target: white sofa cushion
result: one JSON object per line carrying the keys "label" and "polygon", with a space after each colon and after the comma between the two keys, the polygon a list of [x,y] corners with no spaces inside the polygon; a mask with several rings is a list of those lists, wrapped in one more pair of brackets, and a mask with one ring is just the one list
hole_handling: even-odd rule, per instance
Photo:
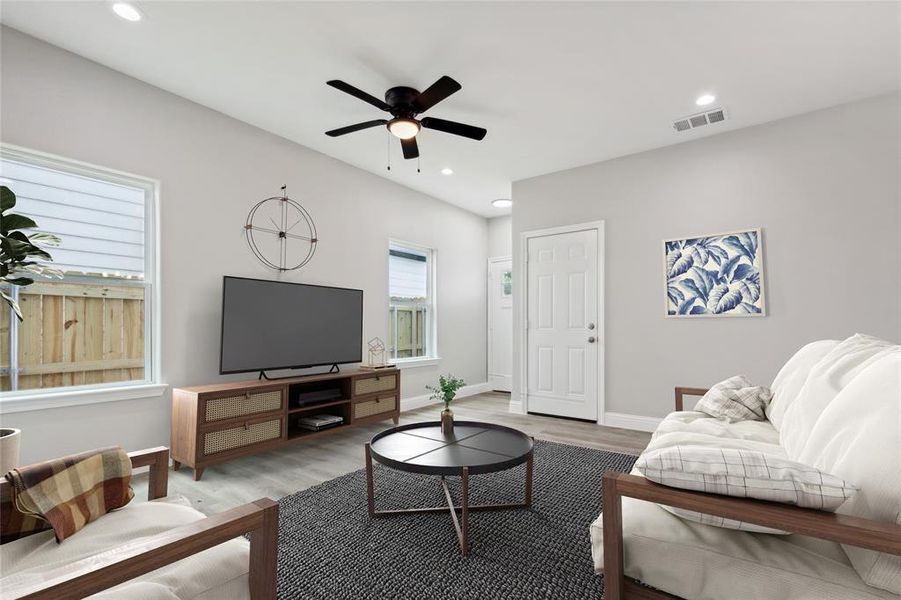
{"label": "white sofa cushion", "polygon": [[[901,347],[894,346],[858,374],[828,405],[814,426],[800,455],[801,460],[840,476],[851,478],[861,487],[860,492],[837,511],[842,514],[901,524]],[[854,566],[865,582],[901,595],[901,557],[845,545],[845,550]]]}
{"label": "white sofa cushion", "polygon": [[[626,575],[683,598],[695,600],[899,600],[899,596],[864,584],[838,544],[795,535],[779,536],[757,534],[706,526],[683,520],[663,510],[656,504],[623,497],[622,506],[624,545],[624,568]],[[602,516],[591,525],[590,532],[594,566],[600,572],[603,568],[603,539]]]}
{"label": "white sofa cushion", "polygon": [[[650,480],[671,487],[736,497],[760,499],[833,512],[858,490],[854,485],[818,469],[779,456],[757,451],[689,446],[676,446],[643,453],[635,464],[635,469]],[[700,523],[731,529],[784,534],[789,532],[663,505],[664,509],[683,518]]]}
{"label": "white sofa cushion", "polygon": [[840,391],[868,366],[893,347],[891,343],[869,336],[857,334],[842,341],[817,363],[812,368],[798,396],[786,410],[780,431],[780,441],[789,458],[800,460],[801,453],[819,417]]}
{"label": "white sofa cushion", "polygon": [[781,429],[784,414],[790,405],[794,402],[807,379],[811,368],[839,344],[839,340],[822,340],[806,344],[790,358],[780,370],[770,387],[773,397],[766,410],[767,418],[777,430]]}
{"label": "white sofa cushion", "polygon": [[765,410],[770,401],[772,394],[769,389],[752,385],[745,375],[736,375],[716,384],[710,388],[696,405],[693,410],[707,414],[715,418],[722,419],[732,422],[751,420],[761,421],[766,419]]}
{"label": "white sofa cushion", "polygon": [[[3,598],[18,598],[48,584],[65,578],[80,567],[96,563],[105,558],[114,557],[123,547],[142,543],[149,537],[204,518],[203,514],[193,509],[187,501],[174,501],[170,498],[151,502],[134,502],[91,523],[76,535],[57,545],[52,531],[41,532],[0,546],[0,588]],[[90,598],[148,600],[249,598],[248,575],[249,544],[245,538],[237,538],[95,595]]]}

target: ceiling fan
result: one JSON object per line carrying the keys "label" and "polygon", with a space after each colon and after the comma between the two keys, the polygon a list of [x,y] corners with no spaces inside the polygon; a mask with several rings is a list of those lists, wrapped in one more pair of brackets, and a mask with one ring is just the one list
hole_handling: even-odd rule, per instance
{"label": "ceiling fan", "polygon": [[431,129],[480,141],[485,137],[487,130],[482,128],[451,121],[430,117],[419,119],[415,118],[462,88],[458,82],[447,76],[443,76],[423,92],[406,86],[391,87],[385,94],[385,102],[351,85],[339,80],[330,80],[327,84],[391,114],[393,118],[372,120],[328,131],[326,135],[335,137],[385,124],[389,132],[400,139],[405,160],[419,157],[419,152],[416,136],[422,128]]}

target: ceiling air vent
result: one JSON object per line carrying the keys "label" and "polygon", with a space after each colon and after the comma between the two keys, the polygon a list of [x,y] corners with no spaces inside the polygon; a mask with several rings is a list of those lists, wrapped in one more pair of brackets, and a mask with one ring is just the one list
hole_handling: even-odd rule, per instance
{"label": "ceiling air vent", "polygon": [[677,120],[673,123],[673,127],[676,132],[681,132],[711,124],[718,123],[726,120],[726,114],[724,108],[718,108],[708,111],[688,116]]}

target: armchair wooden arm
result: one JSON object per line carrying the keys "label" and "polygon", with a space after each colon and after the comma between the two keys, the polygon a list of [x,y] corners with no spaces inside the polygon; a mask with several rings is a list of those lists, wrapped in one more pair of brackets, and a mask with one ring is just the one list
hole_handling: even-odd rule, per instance
{"label": "armchair wooden arm", "polygon": [[783,530],[896,555],[901,555],[901,525],[802,508],[785,504],[711,494],[661,486],[642,477],[609,471],[603,478],[603,530],[605,599],[620,600],[624,598],[672,598],[673,596],[638,586],[625,579],[623,569],[622,507],[620,499],[624,496]]}
{"label": "armchair wooden arm", "polygon": [[692,396],[702,396],[708,392],[709,388],[681,387],[677,386],[675,389],[675,411],[684,411],[683,396],[687,395]]}
{"label": "armchair wooden arm", "polygon": [[[148,501],[167,496],[168,481],[169,451],[167,447],[161,446],[128,453],[133,468],[149,466]],[[5,502],[11,499],[13,488],[11,483],[0,475],[0,503]]]}

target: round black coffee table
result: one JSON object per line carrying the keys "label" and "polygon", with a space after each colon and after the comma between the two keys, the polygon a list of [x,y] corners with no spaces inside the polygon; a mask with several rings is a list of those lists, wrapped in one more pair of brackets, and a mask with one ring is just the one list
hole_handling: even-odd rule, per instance
{"label": "round black coffee table", "polygon": [[[468,421],[455,421],[453,433],[446,436],[441,431],[440,422],[425,422],[394,427],[375,435],[365,447],[368,509],[370,517],[380,517],[449,511],[456,531],[461,551],[464,556],[468,553],[470,511],[499,510],[531,507],[533,472],[533,439],[518,430],[494,424]],[[372,459],[386,466],[401,471],[440,476],[441,483],[448,506],[376,511],[375,506]],[[525,498],[523,503],[475,505],[469,505],[469,475],[490,473],[509,469],[526,462]],[[445,479],[448,476],[460,476],[462,480],[461,505],[455,505]],[[458,509],[462,512],[459,521],[456,513]]]}

